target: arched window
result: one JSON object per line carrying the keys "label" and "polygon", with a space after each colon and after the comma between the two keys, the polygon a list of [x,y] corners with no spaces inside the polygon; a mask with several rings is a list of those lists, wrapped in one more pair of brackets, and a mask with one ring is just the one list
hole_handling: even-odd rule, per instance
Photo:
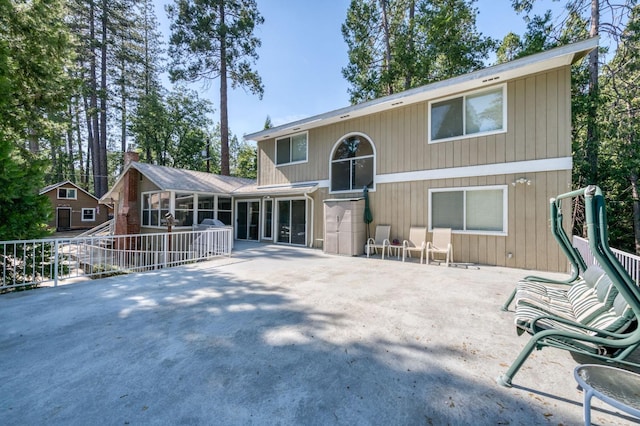
{"label": "arched window", "polygon": [[373,145],[364,135],[358,134],[354,134],[346,136],[338,142],[334,148],[331,163],[331,192],[348,191],[357,191],[362,190],[365,186],[373,189],[375,160],[374,149]]}

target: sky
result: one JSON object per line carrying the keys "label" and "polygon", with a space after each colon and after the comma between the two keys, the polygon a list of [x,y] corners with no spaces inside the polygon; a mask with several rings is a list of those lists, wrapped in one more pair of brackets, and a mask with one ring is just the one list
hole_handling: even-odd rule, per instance
{"label": "sky", "polygon": [[[258,50],[259,60],[253,65],[262,78],[265,89],[263,99],[240,88],[233,90],[229,87],[228,101],[229,123],[231,132],[239,137],[262,130],[268,115],[275,126],[349,106],[348,84],[340,71],[348,64],[347,47],[341,32],[341,26],[345,19],[350,0],[256,0],[258,8],[265,21],[254,33],[263,43]],[[483,35],[501,39],[510,32],[522,35],[527,30],[523,17],[513,11],[510,0],[478,0],[475,4],[479,11],[476,24],[478,29]],[[194,83],[190,87],[199,92],[200,97],[210,99],[215,107],[214,121],[219,122],[219,81],[210,84]],[[170,33],[168,20],[164,8],[165,1],[157,3],[157,14],[166,42]],[[538,11],[559,7],[557,2],[539,1]]]}

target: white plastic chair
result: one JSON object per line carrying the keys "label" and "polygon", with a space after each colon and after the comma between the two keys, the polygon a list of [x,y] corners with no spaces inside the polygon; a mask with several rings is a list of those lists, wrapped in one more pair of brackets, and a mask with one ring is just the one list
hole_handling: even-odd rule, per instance
{"label": "white plastic chair", "polygon": [[402,260],[404,263],[407,253],[411,258],[411,252],[420,252],[420,262],[422,265],[425,251],[427,243],[426,244],[427,228],[425,227],[410,227],[409,239],[403,241],[402,252]]}
{"label": "white plastic chair", "polygon": [[382,258],[384,260],[385,252],[391,244],[389,240],[390,234],[391,225],[376,225],[375,238],[369,238],[365,247],[366,255],[369,258],[372,248],[377,255],[377,249],[381,248],[382,252]]}
{"label": "white plastic chair", "polygon": [[451,228],[434,228],[432,231],[432,241],[427,242],[426,249],[427,264],[429,264],[431,259],[435,261],[434,254],[446,254],[445,263],[447,267],[451,261],[453,263],[453,251],[451,241],[451,236],[452,232]]}

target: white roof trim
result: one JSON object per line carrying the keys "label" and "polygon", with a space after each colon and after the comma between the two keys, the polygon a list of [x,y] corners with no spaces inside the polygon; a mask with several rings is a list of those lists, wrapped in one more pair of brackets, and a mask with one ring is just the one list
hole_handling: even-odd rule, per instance
{"label": "white roof trim", "polygon": [[459,178],[480,177],[499,175],[532,173],[565,170],[572,170],[572,157],[558,157],[545,159],[521,161],[471,166],[426,170],[378,175],[375,178],[377,184],[399,183],[404,182]]}
{"label": "white roof trim", "polygon": [[577,60],[583,57],[598,46],[598,36],[583,41],[563,46],[501,64],[485,68],[477,71],[366,102],[339,109],[261,131],[245,135],[243,139],[257,141],[270,139],[327,125],[346,119],[350,119],[383,111],[456,93],[497,83],[559,67],[570,65]]}
{"label": "white roof trim", "polygon": [[95,196],[69,180],[66,180],[66,181],[46,187],[38,193],[41,195],[54,189],[56,189],[64,185],[70,185],[81,191],[87,195],[93,198],[97,201],[99,201],[99,199]]}

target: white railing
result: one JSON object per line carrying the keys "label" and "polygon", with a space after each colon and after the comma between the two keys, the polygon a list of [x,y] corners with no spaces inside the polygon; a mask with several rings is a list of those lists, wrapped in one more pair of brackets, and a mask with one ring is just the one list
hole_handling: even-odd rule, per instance
{"label": "white railing", "polygon": [[233,242],[231,226],[203,230],[167,233],[85,237],[78,238],[29,240],[0,242],[0,271],[2,279],[0,283],[0,292],[15,288],[36,286],[46,283],[52,283],[57,286],[59,281],[79,277],[91,277],[98,278],[111,275],[159,269],[209,259],[216,256],[230,256]]}
{"label": "white railing", "polygon": [[[614,254],[621,264],[629,274],[634,281],[640,285],[640,256],[629,253],[616,249],[610,249]],[[574,235],[573,238],[573,245],[581,254],[587,266],[599,264],[593,255],[590,249],[588,240]]]}

